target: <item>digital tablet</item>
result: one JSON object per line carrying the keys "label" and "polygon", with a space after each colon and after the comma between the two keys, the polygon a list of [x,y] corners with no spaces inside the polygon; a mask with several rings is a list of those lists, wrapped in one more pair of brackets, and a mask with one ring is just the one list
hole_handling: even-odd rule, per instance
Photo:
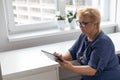
{"label": "digital tablet", "polygon": [[52,60],[56,61],[54,60],[59,59],[62,63],[62,60],[57,56],[56,56],[53,54],[44,50],[40,50],[44,53],[45,53],[46,56]]}

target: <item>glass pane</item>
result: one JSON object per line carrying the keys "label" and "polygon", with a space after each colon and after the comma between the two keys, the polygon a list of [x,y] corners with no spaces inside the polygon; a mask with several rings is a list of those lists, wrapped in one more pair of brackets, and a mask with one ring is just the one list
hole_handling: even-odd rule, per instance
{"label": "glass pane", "polygon": [[[97,8],[98,8],[101,13],[102,21],[110,20],[109,19],[109,10],[110,12],[109,7],[109,0],[70,0],[66,0],[66,12],[71,11],[75,12],[78,7],[79,9],[79,7],[84,5],[85,6],[91,6]],[[105,2],[107,1],[107,3]]]}
{"label": "glass pane", "polygon": [[66,0],[66,11],[74,11],[80,6],[85,5],[85,0]]}
{"label": "glass pane", "polygon": [[14,21],[16,25],[23,24],[36,23],[46,21],[54,20],[54,17],[55,19],[57,9],[56,5],[56,3],[57,5],[56,0],[12,0],[13,9],[14,17]]}

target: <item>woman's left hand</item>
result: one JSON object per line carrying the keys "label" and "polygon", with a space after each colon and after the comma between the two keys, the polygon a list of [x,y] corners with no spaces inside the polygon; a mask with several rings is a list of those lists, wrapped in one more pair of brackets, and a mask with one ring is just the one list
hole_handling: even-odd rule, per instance
{"label": "woman's left hand", "polygon": [[73,66],[71,62],[66,60],[62,58],[62,62],[59,60],[55,60],[62,66],[60,67],[64,68],[68,70],[72,70],[73,68]]}

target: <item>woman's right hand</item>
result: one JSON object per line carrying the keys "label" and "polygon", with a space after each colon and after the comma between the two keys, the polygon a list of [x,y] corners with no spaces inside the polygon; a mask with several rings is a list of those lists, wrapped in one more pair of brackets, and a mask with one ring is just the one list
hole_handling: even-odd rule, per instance
{"label": "woman's right hand", "polygon": [[62,54],[60,53],[55,52],[53,53],[55,56],[62,57]]}
{"label": "woman's right hand", "polygon": [[65,51],[67,52],[63,54],[56,52],[53,53],[53,54],[64,60],[71,61],[72,59],[72,57],[69,51]]}
{"label": "woman's right hand", "polygon": [[61,53],[54,52],[53,54],[58,57],[56,60],[58,63],[59,61],[63,62],[63,58]]}
{"label": "woman's right hand", "polygon": [[[55,52],[54,51],[54,55],[58,57],[58,59],[56,59],[56,63],[57,62],[62,66],[60,67],[64,68],[68,70],[72,70],[73,66],[71,62],[64,59],[62,55],[62,54]],[[62,60],[62,61],[61,62],[61,60]]]}

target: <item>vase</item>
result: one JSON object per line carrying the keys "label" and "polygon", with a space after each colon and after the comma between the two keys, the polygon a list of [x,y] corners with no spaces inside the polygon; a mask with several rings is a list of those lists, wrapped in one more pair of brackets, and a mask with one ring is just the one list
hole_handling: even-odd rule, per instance
{"label": "vase", "polygon": [[59,30],[64,30],[66,26],[66,20],[57,20],[57,25]]}
{"label": "vase", "polygon": [[70,29],[75,29],[77,25],[76,23],[76,19],[73,19],[72,22],[68,23],[70,24]]}

